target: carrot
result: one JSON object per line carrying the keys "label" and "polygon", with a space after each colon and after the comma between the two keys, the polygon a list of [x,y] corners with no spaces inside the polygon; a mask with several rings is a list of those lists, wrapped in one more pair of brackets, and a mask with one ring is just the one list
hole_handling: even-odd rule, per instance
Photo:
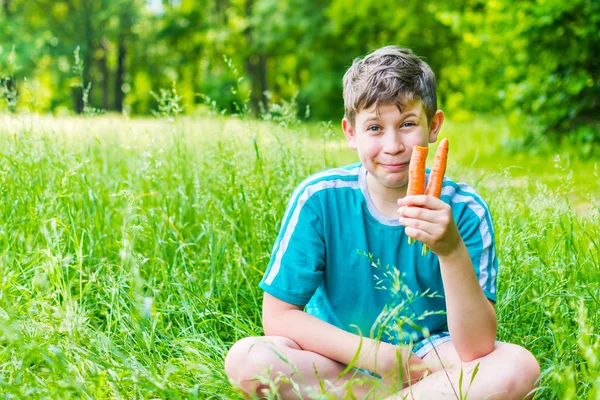
{"label": "carrot", "polygon": [[443,180],[446,168],[449,143],[447,138],[441,139],[441,141],[436,152],[432,169],[430,175],[428,184],[426,189],[425,194],[440,198],[442,189]]}
{"label": "carrot", "polygon": [[407,192],[407,196],[414,195],[424,194],[425,190],[425,172],[426,160],[428,152],[428,147],[414,146],[409,166],[409,179]]}
{"label": "carrot", "polygon": [[[425,190],[425,169],[428,150],[428,147],[418,146],[414,146],[409,166],[409,179],[408,183],[407,196],[414,195],[424,194]],[[413,238],[409,237],[408,240],[409,245],[415,242]]]}
{"label": "carrot", "polygon": [[[440,198],[443,184],[443,180],[447,163],[447,157],[449,145],[448,139],[445,138],[441,140],[435,155],[434,162],[430,175],[425,194]],[[422,255],[427,254],[428,248],[426,244],[423,244],[422,251]]]}

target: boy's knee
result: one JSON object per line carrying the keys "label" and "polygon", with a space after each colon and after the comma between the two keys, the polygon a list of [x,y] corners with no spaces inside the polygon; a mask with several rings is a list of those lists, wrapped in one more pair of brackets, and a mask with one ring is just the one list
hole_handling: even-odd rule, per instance
{"label": "boy's knee", "polygon": [[270,379],[278,372],[271,369],[276,364],[278,351],[286,348],[299,349],[295,343],[289,339],[281,337],[247,337],[236,342],[230,349],[225,359],[224,365],[226,374],[229,380],[234,387],[252,396],[256,395],[261,396],[263,390],[266,386],[260,382],[257,377],[271,375]]}
{"label": "boy's knee", "polygon": [[247,337],[240,340],[233,345],[228,352],[224,364],[225,371],[230,381],[237,382],[249,379],[253,377],[244,376],[250,372],[248,362],[250,359],[250,354],[252,350],[257,344],[260,346],[259,337]]}
{"label": "boy's knee", "polygon": [[536,385],[536,383],[540,376],[540,367],[537,360],[530,351],[520,346],[513,344],[507,344],[506,353],[507,361],[510,365],[508,370],[512,372],[509,381],[509,392],[514,393],[520,393],[524,396],[532,390]]}
{"label": "boy's knee", "polygon": [[256,358],[257,352],[255,346],[260,346],[259,337],[246,337],[237,342],[231,347],[226,356],[224,363],[224,368],[227,376],[233,387],[243,392],[252,396],[257,394],[258,389],[254,380],[255,376],[259,373],[253,363],[250,362],[251,358]]}
{"label": "boy's knee", "polygon": [[290,339],[274,337],[246,337],[235,343],[230,349],[225,359],[225,371],[230,381],[235,382],[240,382],[254,380],[257,375],[266,373],[268,369],[277,358],[277,353],[276,349],[282,347],[294,347],[286,342]]}
{"label": "boy's knee", "polygon": [[530,380],[534,382],[539,378],[540,374],[540,367],[538,361],[530,351],[522,347],[517,345],[513,345],[514,349],[515,364],[519,366],[516,370],[520,370],[522,375]]}

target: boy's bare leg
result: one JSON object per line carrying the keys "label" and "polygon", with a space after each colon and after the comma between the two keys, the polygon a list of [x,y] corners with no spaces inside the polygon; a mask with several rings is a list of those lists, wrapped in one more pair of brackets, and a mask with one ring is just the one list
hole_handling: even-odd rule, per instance
{"label": "boy's bare leg", "polygon": [[[252,337],[241,340],[232,347],[225,361],[226,372],[233,384],[251,396],[261,395],[268,386],[263,386],[256,376],[266,376],[275,381],[280,374],[290,377],[297,383],[302,396],[306,398],[310,396],[310,387],[320,393],[321,381],[329,381],[325,384],[326,392],[342,399],[351,390],[355,397],[360,399],[365,397],[382,398],[389,389],[377,379],[355,370],[338,379],[339,374],[345,369],[344,365],[315,353],[303,350],[291,339],[280,337]],[[462,391],[463,399],[468,391],[468,399],[522,399],[529,395],[540,375],[539,365],[531,353],[519,346],[500,342],[496,342],[496,349],[488,355],[477,360],[462,364],[451,342],[445,342],[423,359],[434,373],[389,398],[392,399],[457,399],[460,394],[459,383],[462,368]],[[282,398],[298,398],[297,392],[289,381],[283,380],[277,385],[278,391]],[[362,380],[362,383],[357,382],[349,388],[348,381],[353,379]],[[479,364],[478,371],[471,384],[471,380],[475,368]],[[315,373],[315,367],[318,372],[319,378]]]}
{"label": "boy's bare leg", "polygon": [[[462,394],[464,399],[467,391],[469,400],[486,399],[492,400],[509,399],[522,399],[530,396],[540,375],[540,369],[537,361],[530,352],[519,346],[507,343],[497,342],[495,350],[486,356],[470,362],[462,363],[451,342],[447,342],[440,345],[437,349],[439,359],[434,351],[429,352],[424,359],[434,373],[415,383],[387,399],[407,399],[411,400],[428,399],[460,399],[459,384],[462,367]],[[478,370],[471,384],[471,379],[478,364]],[[444,370],[440,364],[444,365]]]}
{"label": "boy's bare leg", "polygon": [[[353,369],[342,377],[338,378],[347,366],[313,352],[302,350],[293,340],[283,337],[250,337],[241,340],[233,345],[225,360],[225,370],[232,384],[249,396],[262,396],[269,387],[261,383],[257,376],[267,377],[273,381],[277,381],[278,376],[282,375],[293,379],[304,398],[309,398],[311,390],[317,393],[321,392],[323,386],[328,393],[337,397],[342,398],[351,391],[357,399],[361,399],[373,393],[373,398],[382,398],[380,380],[369,375]],[[299,398],[297,390],[287,379],[280,380],[277,384],[279,395],[285,399],[292,399]]]}

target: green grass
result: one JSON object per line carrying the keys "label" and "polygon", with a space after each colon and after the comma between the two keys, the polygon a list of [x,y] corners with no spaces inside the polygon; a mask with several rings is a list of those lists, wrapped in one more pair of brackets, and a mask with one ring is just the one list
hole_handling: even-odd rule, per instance
{"label": "green grass", "polygon": [[[261,334],[260,309],[262,294],[257,285],[268,262],[270,252],[289,194],[304,177],[325,167],[355,161],[357,156],[346,150],[337,125],[297,125],[291,127],[227,118],[168,121],[160,120],[127,120],[109,117],[59,119],[19,116],[0,120],[0,226],[0,393],[9,398],[235,398],[221,367],[229,345],[242,337]],[[508,132],[501,121],[481,120],[469,125],[447,124],[442,134],[451,138],[449,176],[472,184],[488,200],[494,217],[500,261],[498,310],[500,339],[520,344],[532,350],[544,369],[538,399],[596,399],[600,394],[599,290],[600,286],[600,222],[598,202],[600,183],[592,162],[574,162],[566,151],[552,157],[511,155],[501,149]]]}

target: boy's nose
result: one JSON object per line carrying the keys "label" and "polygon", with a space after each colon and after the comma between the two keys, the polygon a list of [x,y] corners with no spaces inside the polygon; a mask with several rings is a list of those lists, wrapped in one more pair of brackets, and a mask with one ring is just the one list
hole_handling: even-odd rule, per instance
{"label": "boy's nose", "polygon": [[404,145],[398,132],[391,132],[388,134],[386,134],[385,145],[384,149],[386,153],[393,154],[401,153],[404,149]]}

